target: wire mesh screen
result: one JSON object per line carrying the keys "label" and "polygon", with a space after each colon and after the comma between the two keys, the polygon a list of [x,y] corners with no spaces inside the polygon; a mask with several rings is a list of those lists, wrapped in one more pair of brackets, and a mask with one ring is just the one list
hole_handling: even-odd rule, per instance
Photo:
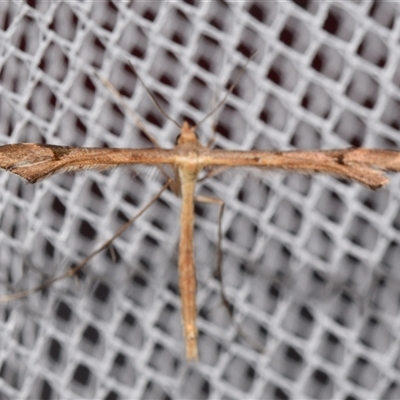
{"label": "wire mesh screen", "polygon": [[[2,399],[62,398],[137,399],[209,398],[213,399],[376,398],[395,399],[400,397],[400,236],[399,177],[393,175],[389,187],[376,192],[332,177],[271,173],[255,176],[234,172],[214,177],[198,184],[198,193],[223,199],[226,205],[223,220],[223,284],[234,313],[233,321],[223,306],[216,277],[218,208],[196,204],[195,246],[198,286],[199,363],[185,361],[177,273],[180,200],[168,191],[104,252],[92,259],[77,277],[66,279],[28,297],[0,305],[0,391]],[[0,144],[26,142],[97,147],[150,147],[151,143],[93,71],[109,79],[163,147],[172,148],[178,132],[176,126],[159,113],[130,67],[131,62],[168,114],[178,120],[200,121],[211,109],[251,55],[257,51],[223,108],[199,127],[199,137],[204,145],[217,127],[216,147],[227,149],[323,149],[358,146],[399,149],[400,136],[400,65],[398,4],[394,2],[230,1],[184,1],[155,2],[0,2],[1,50]],[[28,185],[6,172],[0,173],[0,286],[2,295],[26,290],[68,270],[98,247],[161,190],[163,177],[148,171],[124,170],[57,175],[36,185]]]}

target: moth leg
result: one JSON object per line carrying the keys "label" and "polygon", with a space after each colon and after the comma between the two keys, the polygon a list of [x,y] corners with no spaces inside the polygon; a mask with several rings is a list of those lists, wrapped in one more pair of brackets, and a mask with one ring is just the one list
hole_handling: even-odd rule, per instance
{"label": "moth leg", "polygon": [[114,240],[130,227],[149,207],[156,202],[163,192],[166,190],[170,183],[168,180],[157,194],[153,196],[151,200],[133,217],[129,220],[113,235],[98,248],[85,258],[78,264],[64,273],[49,279],[40,285],[31,289],[7,295],[0,296],[0,303],[28,297],[30,295],[43,290],[49,287],[55,283],[69,277],[75,277],[79,271],[81,271],[88,262],[95,256],[110,246]]}
{"label": "moth leg", "polygon": [[235,322],[234,315],[234,308],[232,304],[228,299],[224,289],[223,281],[222,260],[222,219],[225,206],[225,202],[221,199],[212,197],[204,196],[196,196],[195,201],[199,203],[215,205],[219,206],[218,231],[218,235],[217,246],[218,250],[217,257],[217,267],[215,273],[215,278],[219,281],[220,285],[220,291],[222,303],[227,310],[232,322],[236,328],[239,335],[257,351],[261,353],[265,351],[265,348],[254,340],[244,331],[242,327],[239,323]]}
{"label": "moth leg", "polygon": [[211,169],[203,176],[198,179],[197,182],[198,183],[202,182],[209,178],[213,177],[227,170],[227,167],[221,166],[223,167],[216,167]]}
{"label": "moth leg", "polygon": [[225,205],[224,201],[218,198],[211,197],[205,196],[196,196],[195,201],[199,203],[206,204],[215,205],[219,206],[218,228],[217,251],[217,266],[214,274],[216,278],[220,283],[220,290],[222,301],[224,305],[227,309],[231,317],[233,317],[233,308],[226,295],[224,289],[223,284],[222,261],[222,219]]}

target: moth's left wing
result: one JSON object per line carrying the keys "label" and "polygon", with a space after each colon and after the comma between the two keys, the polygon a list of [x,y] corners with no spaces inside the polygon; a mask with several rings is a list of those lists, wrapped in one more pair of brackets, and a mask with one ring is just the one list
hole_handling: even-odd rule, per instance
{"label": "moth's left wing", "polygon": [[153,165],[174,164],[175,154],[174,150],[153,148],[145,149],[124,149],[102,148],[79,148],[29,143],[23,143],[0,146],[0,168],[18,175],[30,183],[34,183],[50,176],[56,173],[69,172],[84,170],[103,170],[120,166],[143,164],[144,165]]}

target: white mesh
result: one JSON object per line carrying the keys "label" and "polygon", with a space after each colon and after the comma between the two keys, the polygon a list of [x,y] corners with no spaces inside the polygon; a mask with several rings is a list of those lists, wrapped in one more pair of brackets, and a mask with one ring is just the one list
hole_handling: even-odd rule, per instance
{"label": "white mesh", "polygon": [[[270,173],[261,180],[232,172],[199,184],[199,193],[222,198],[227,203],[223,221],[224,285],[235,312],[234,324],[221,304],[218,281],[214,278],[218,209],[210,206],[198,206],[195,237],[198,290],[200,363],[185,362],[176,271],[180,202],[168,191],[114,244],[115,256],[110,250],[95,258],[77,279],[64,280],[44,292],[0,306],[0,398],[5,399],[65,399],[69,398],[134,399],[208,398],[213,399],[400,398],[400,238],[399,177],[392,175],[389,187],[377,192],[332,178]],[[131,61],[172,118],[199,120],[212,108],[214,94],[222,96],[227,85],[254,50],[259,50],[218,116],[217,146],[229,149],[312,149],[360,146],[399,149],[400,139],[400,87],[399,6],[396,2],[294,2],[185,1],[155,2],[0,2],[1,52],[0,143],[33,142],[80,146],[141,147],[151,145],[94,75],[92,67],[111,79],[162,146],[172,147],[178,132],[175,126],[159,114],[127,64]],[[114,171],[55,176],[33,187],[3,171],[0,175],[0,281],[2,294],[36,286],[47,277],[60,274],[95,249],[161,189],[162,178]],[[198,130],[204,144],[211,136],[212,117]],[[238,324],[248,337],[245,341],[238,332]]]}

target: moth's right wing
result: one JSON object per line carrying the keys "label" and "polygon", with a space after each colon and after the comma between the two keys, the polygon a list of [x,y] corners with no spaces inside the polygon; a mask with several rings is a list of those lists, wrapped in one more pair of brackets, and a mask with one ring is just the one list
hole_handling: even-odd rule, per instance
{"label": "moth's right wing", "polygon": [[[356,181],[372,189],[377,189],[387,184],[389,180],[381,171],[400,172],[400,151],[394,150],[368,149],[362,148],[349,148],[345,149],[301,151],[244,151],[210,150],[203,152],[201,163],[213,171],[223,171],[227,168],[256,168],[261,171],[272,170],[283,170],[304,173],[322,173]],[[211,172],[211,176],[216,174]]]}

